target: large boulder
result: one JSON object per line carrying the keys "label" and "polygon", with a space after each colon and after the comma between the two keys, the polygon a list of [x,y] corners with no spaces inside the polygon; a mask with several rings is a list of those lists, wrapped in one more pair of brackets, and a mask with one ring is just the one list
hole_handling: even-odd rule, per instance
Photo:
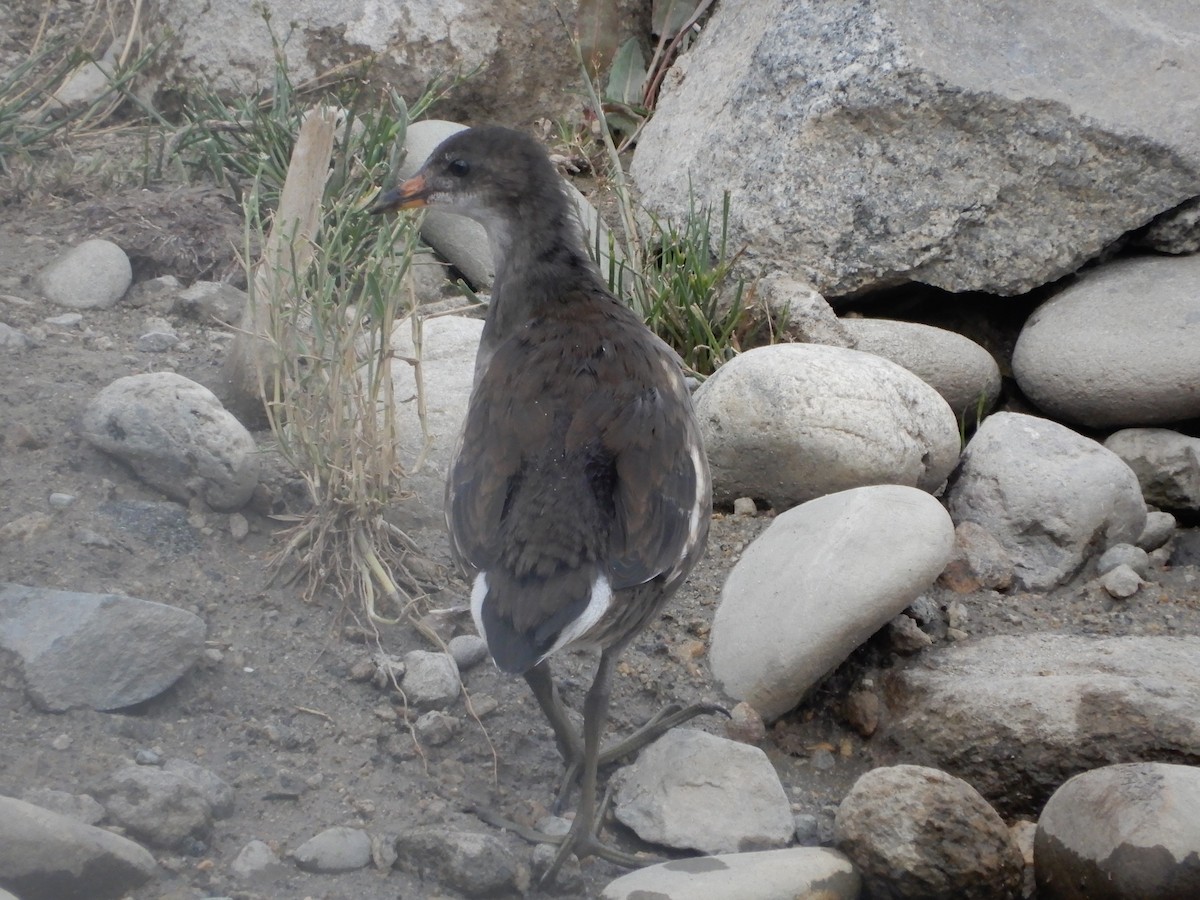
{"label": "large boulder", "polygon": [[1140,761],[1188,762],[1200,758],[1200,637],[1137,636],[1104,638],[1061,634],[1036,634],[1024,636],[995,636],[932,648],[886,680],[886,694],[892,714],[875,740],[886,754],[944,769],[970,782],[1005,815],[1036,814],[1051,793],[1070,776],[1109,763]]}
{"label": "large boulder", "polygon": [[[269,0],[249,7],[243,0],[178,0],[156,5],[158,21],[172,36],[155,58],[164,87],[209,80],[218,89],[246,94],[272,83],[277,52],[285,56],[293,81],[300,83],[352,59],[371,59],[368,76],[377,86],[394,88],[410,102],[419,97],[432,77],[470,76],[439,103],[439,110],[453,115],[469,112],[481,120],[512,122],[565,114],[578,108],[579,66],[555,4],[505,0],[402,0],[386,3],[358,0]],[[622,0],[612,25],[627,32],[635,4]],[[575,4],[563,4],[571,28]],[[615,42],[628,35],[617,32]]]}
{"label": "large boulder", "polygon": [[729,0],[719,5],[694,48],[677,63],[653,118],[641,134],[632,170],[650,208],[672,217],[687,213],[690,187],[702,202],[720,203],[722,191],[730,191],[732,243],[747,246],[747,262],[763,270],[796,266],[827,296],[845,295],[907,282],[920,282],[951,290],[1019,294],[1072,272],[1121,236],[1200,192],[1200,125],[1191,103],[1200,90],[1200,6],[1171,0],[1148,0],[1133,7],[1097,0],[1064,0],[1050,9],[1038,0],[1012,0],[999,7],[989,0],[857,0],[841,3]]}

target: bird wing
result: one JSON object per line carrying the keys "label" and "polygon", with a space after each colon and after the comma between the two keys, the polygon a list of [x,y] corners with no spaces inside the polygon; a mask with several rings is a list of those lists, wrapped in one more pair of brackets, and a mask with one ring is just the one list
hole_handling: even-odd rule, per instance
{"label": "bird wing", "polygon": [[680,369],[671,351],[622,308],[605,311],[603,322],[536,320],[500,346],[472,395],[459,452],[450,472],[447,491],[447,518],[456,555],[469,570],[486,572],[492,609],[518,633],[534,634],[530,645],[543,648],[587,607],[597,576],[604,576],[614,593],[683,568],[683,560],[702,538],[708,519],[708,477],[698,432]]}

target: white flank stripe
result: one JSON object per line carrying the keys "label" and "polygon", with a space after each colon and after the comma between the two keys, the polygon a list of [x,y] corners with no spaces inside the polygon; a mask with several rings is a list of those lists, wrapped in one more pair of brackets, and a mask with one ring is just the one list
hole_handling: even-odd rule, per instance
{"label": "white flank stripe", "polygon": [[539,660],[539,663],[558,650],[567,645],[584,634],[598,622],[609,609],[612,598],[611,586],[607,578],[599,574],[593,584],[588,604],[580,615],[563,629],[555,643]]}
{"label": "white flank stripe", "polygon": [[488,592],[488,585],[486,572],[480,571],[474,579],[471,595],[471,612],[479,635],[488,643],[488,637],[485,630],[482,618],[482,606]]}

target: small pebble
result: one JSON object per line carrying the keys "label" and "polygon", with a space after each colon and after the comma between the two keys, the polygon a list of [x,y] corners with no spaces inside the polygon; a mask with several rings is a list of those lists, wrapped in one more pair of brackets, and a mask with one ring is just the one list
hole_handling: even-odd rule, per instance
{"label": "small pebble", "polygon": [[434,710],[425,713],[418,717],[414,725],[414,729],[419,742],[434,746],[440,746],[450,741],[459,730],[459,720],[452,716],[438,710]]}
{"label": "small pebble", "polygon": [[77,498],[72,494],[60,492],[54,492],[49,495],[48,500],[50,506],[59,509],[64,509],[75,503]]}
{"label": "small pebble", "polygon": [[51,748],[58,751],[64,751],[70,748],[73,744],[73,740],[71,736],[65,733],[57,736],[51,741]]}
{"label": "small pebble", "polygon": [[966,632],[960,629],[951,627],[947,629],[947,638],[953,641],[961,641],[966,640],[969,636]]}
{"label": "small pebble", "polygon": [[801,846],[816,846],[820,844],[820,824],[817,816],[809,813],[799,813],[794,816],[796,839]]}
{"label": "small pebble", "polygon": [[240,542],[244,540],[249,534],[249,524],[247,519],[240,513],[234,513],[229,516],[229,527],[231,535],[235,541]]}
{"label": "small pebble", "polygon": [[68,313],[44,319],[45,324],[57,327],[73,328],[79,326],[82,321],[82,315],[78,313]]}
{"label": "small pebble", "polygon": [[139,749],[135,751],[134,760],[137,765],[146,766],[162,766],[163,760],[161,754],[151,749]]}
{"label": "small pebble", "polygon": [[1176,519],[1172,514],[1162,511],[1152,511],[1147,514],[1146,523],[1136,545],[1146,551],[1158,550],[1172,537],[1176,527]]}
{"label": "small pebble", "polygon": [[466,670],[482,662],[488,655],[487,645],[483,638],[473,634],[464,634],[453,637],[448,643],[448,649],[455,662],[460,670]]}
{"label": "small pebble", "polygon": [[174,347],[180,341],[176,335],[163,332],[148,332],[138,337],[135,347],[138,351],[155,353],[164,352]]}
{"label": "small pebble", "polygon": [[810,765],[815,769],[821,771],[825,771],[833,768],[836,764],[836,760],[832,752],[824,747],[820,747],[813,752],[810,758]]}
{"label": "small pebble", "polygon": [[752,517],[757,516],[758,512],[754,499],[747,497],[742,497],[735,499],[733,506],[734,515],[739,516]]}

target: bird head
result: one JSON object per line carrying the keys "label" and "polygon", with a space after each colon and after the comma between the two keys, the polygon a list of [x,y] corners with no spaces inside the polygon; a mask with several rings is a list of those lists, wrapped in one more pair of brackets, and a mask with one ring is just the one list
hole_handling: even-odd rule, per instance
{"label": "bird head", "polygon": [[465,129],[443,141],[413,176],[394,187],[381,191],[369,208],[372,213],[423,207],[438,208],[470,217],[487,227],[532,213],[546,212],[546,203],[562,203],[560,180],[544,148],[532,138],[518,131],[496,126]]}

